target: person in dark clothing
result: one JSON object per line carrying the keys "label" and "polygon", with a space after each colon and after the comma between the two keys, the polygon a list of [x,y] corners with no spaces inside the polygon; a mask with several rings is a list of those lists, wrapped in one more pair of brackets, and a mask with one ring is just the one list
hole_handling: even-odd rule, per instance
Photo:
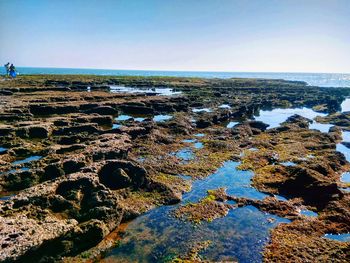
{"label": "person in dark clothing", "polygon": [[15,66],[12,64],[11,64],[9,68],[9,75],[13,78],[15,78],[17,75]]}
{"label": "person in dark clothing", "polygon": [[8,63],[4,65],[4,66],[6,70],[6,76],[9,76],[10,69],[8,68],[10,68],[10,64],[8,61]]}

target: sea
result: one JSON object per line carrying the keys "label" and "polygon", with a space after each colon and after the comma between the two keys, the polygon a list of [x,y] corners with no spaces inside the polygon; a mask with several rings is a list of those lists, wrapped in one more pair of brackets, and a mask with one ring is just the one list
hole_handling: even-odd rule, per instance
{"label": "sea", "polygon": [[[214,78],[235,78],[280,79],[296,81],[303,81],[312,86],[329,87],[350,87],[350,73],[303,73],[273,72],[221,72],[199,71],[168,71],[146,70],[122,70],[100,69],[67,68],[21,67],[17,67],[17,70],[20,75],[23,74],[35,75],[40,74],[55,74],[59,75],[64,74],[109,75],[114,76],[162,76],[185,77]],[[0,70],[0,74],[4,74],[5,70],[3,66]]]}

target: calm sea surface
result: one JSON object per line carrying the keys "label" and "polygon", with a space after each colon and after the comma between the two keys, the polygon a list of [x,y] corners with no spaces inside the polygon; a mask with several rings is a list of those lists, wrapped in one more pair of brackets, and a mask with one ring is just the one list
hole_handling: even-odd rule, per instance
{"label": "calm sea surface", "polygon": [[[105,75],[112,75],[119,76],[123,75],[134,76],[163,76],[186,77],[216,78],[256,78],[279,79],[305,81],[310,85],[326,87],[350,87],[350,74],[328,73],[283,73],[261,72],[211,72],[189,71],[162,71],[140,70],[116,70],[100,69],[56,68],[46,68],[24,67],[17,67],[19,74],[82,74]],[[1,67],[0,73],[4,75],[4,67]]]}

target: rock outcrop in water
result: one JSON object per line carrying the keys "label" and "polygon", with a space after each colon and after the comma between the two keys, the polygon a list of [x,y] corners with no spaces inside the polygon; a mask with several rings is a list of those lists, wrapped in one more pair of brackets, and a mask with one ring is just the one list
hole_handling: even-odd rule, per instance
{"label": "rock outcrop in water", "polygon": [[[191,182],[177,175],[184,174],[196,179],[206,177],[228,159],[241,160],[240,168],[254,171],[253,186],[266,194],[286,196],[288,200],[282,201],[272,197],[260,201],[227,195],[222,191],[213,191],[199,203],[181,207],[178,216],[198,221],[209,221],[226,215],[229,209],[239,206],[252,205],[263,211],[291,219],[293,223],[280,225],[272,231],[271,240],[264,252],[266,262],[328,260],[346,263],[350,245],[322,238],[325,233],[344,233],[350,231],[349,193],[343,191],[344,185],[340,180],[341,174],[350,168],[345,156],[335,150],[341,139],[341,130],[350,130],[347,113],[338,113],[341,103],[350,93],[350,89],[309,87],[305,83],[279,80],[168,78],[73,76],[20,76],[16,80],[0,82],[0,147],[5,148],[0,153],[0,215],[1,227],[0,231],[1,261],[9,262],[30,260],[37,262],[60,261],[73,258],[96,257],[95,247],[123,222],[127,221],[157,206],[180,202],[182,193],[190,190]],[[264,122],[252,120],[259,111],[283,107],[307,107],[331,114],[316,121],[337,125],[327,133],[309,129],[311,120],[298,116],[289,117],[281,126],[271,129]],[[159,97],[156,92],[127,93],[113,92],[113,85],[124,85],[141,89],[146,87],[169,88],[182,92]],[[297,214],[300,207],[306,207],[318,213],[319,217],[310,219]],[[205,147],[196,147],[183,139],[194,138]],[[132,115],[124,120],[115,120],[119,115]],[[229,121],[238,122],[231,128],[225,128]],[[235,206],[225,204],[227,200],[237,201]],[[205,132],[205,137],[194,136]],[[230,105],[221,109],[221,104]],[[284,165],[287,161],[294,165]]]}

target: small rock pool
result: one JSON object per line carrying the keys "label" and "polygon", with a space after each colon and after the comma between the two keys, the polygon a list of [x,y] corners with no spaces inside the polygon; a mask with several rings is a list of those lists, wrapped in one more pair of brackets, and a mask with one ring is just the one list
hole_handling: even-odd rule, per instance
{"label": "small rock pool", "polygon": [[[209,223],[205,221],[198,225],[175,218],[171,215],[178,205],[165,206],[154,209],[130,222],[127,228],[119,246],[111,251],[106,255],[105,262],[166,262],[187,252],[190,246],[197,242],[211,240],[211,245],[204,251],[200,253],[203,258],[214,261],[237,260],[241,262],[261,262],[262,258],[261,252],[269,238],[269,230],[280,223],[287,223],[291,221],[270,214],[264,213],[252,206],[248,206],[231,210],[226,217],[216,219]],[[214,173],[205,179],[194,181],[191,192],[184,194],[181,204],[189,202],[196,202],[207,195],[207,190],[227,187],[227,193],[235,196],[261,199],[267,196],[249,185],[253,172],[237,170],[238,162],[228,161]]]}

